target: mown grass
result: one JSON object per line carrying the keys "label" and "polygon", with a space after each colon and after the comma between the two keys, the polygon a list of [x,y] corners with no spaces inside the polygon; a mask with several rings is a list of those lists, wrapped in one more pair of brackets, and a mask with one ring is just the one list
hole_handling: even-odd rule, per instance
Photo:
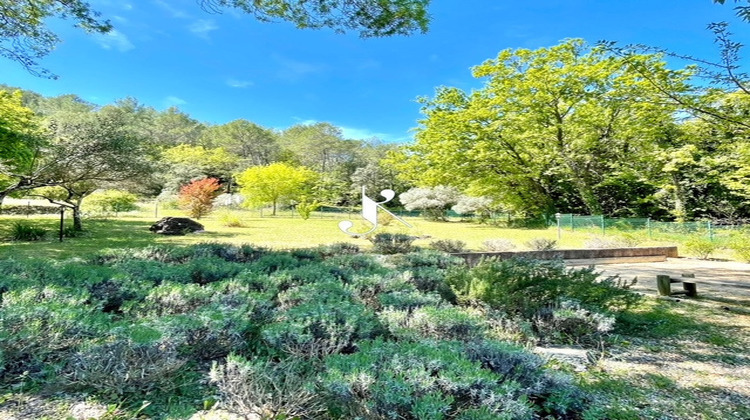
{"label": "mown grass", "polygon": [[[232,212],[242,223],[242,227],[229,227],[222,225],[220,213],[212,214],[199,221],[207,227],[204,233],[183,236],[164,236],[152,234],[147,228],[157,220],[153,210],[123,214],[118,217],[97,217],[84,219],[85,234],[77,238],[65,238],[61,244],[58,240],[59,218],[55,216],[0,216],[0,256],[65,258],[101,250],[106,248],[139,247],[151,244],[167,244],[184,245],[209,241],[235,244],[248,243],[278,249],[308,247],[339,242],[354,243],[367,250],[371,244],[363,238],[352,238],[339,230],[338,223],[344,220],[352,220],[360,233],[370,228],[360,218],[359,213],[345,214],[315,213],[310,219],[304,220],[290,213],[274,217],[265,214],[261,217],[259,211],[236,210]],[[445,222],[437,222],[416,218],[405,218],[412,228],[405,226],[395,220],[384,226],[380,226],[378,231],[405,233],[420,237],[414,245],[426,248],[434,241],[444,239],[465,241],[468,250],[482,251],[484,241],[491,239],[506,239],[511,241],[517,250],[529,249],[525,244],[533,239],[542,238],[557,241],[558,248],[583,248],[590,239],[601,236],[597,230],[562,231],[559,240],[556,227],[544,229],[513,229],[456,220]],[[46,228],[49,232],[45,240],[36,242],[8,241],[12,224],[17,221],[22,221]],[[661,241],[649,240],[645,234],[639,236],[638,246],[676,245],[677,241]],[[185,216],[181,211],[173,209],[159,209],[158,218],[169,216]],[[616,239],[621,233],[611,230],[604,239]],[[71,225],[73,221],[65,220],[66,225]],[[681,254],[686,252],[682,246]]]}
{"label": "mown grass", "polygon": [[580,384],[594,395],[595,407],[589,412],[590,418],[602,418],[624,420],[673,418],[678,419],[723,419],[730,420],[750,418],[750,316],[700,306],[649,299],[630,311],[620,314],[615,332],[607,344],[605,353],[596,365],[579,375]]}

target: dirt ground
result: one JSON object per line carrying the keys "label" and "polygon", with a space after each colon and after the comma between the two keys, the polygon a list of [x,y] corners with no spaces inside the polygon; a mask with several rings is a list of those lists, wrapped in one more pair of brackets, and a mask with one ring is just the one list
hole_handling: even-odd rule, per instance
{"label": "dirt ground", "polygon": [[[604,275],[618,275],[624,279],[631,279],[637,276],[638,282],[633,286],[633,290],[649,294],[657,295],[656,276],[660,274],[667,274],[673,277],[679,277],[684,273],[694,273],[697,284],[701,280],[739,282],[750,285],[750,264],[730,261],[722,261],[702,260],[687,258],[670,258],[662,262],[632,263],[604,264],[595,265],[596,269]],[[698,297],[703,301],[710,302],[733,304],[750,307],[750,289],[712,285],[698,284]],[[673,291],[682,289],[680,284],[673,284]]]}

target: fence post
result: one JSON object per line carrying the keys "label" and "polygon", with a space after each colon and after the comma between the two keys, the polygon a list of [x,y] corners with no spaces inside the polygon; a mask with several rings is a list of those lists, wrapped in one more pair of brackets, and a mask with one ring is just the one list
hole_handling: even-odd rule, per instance
{"label": "fence post", "polygon": [[601,222],[602,236],[605,236],[605,219],[604,215],[601,215]]}
{"label": "fence post", "polygon": [[647,225],[647,230],[649,239],[653,239],[652,236],[651,220],[649,216],[646,221]]}
{"label": "fence post", "polygon": [[709,240],[712,241],[714,240],[714,237],[712,228],[712,224],[710,220],[706,222],[708,223],[707,224]]}
{"label": "fence post", "polygon": [[571,232],[573,232],[575,231],[574,220],[574,216],[571,212],[570,216],[571,226]]}
{"label": "fence post", "polygon": [[64,230],[64,209],[65,209],[62,205],[60,208],[60,218],[59,237],[59,242],[63,242]]}

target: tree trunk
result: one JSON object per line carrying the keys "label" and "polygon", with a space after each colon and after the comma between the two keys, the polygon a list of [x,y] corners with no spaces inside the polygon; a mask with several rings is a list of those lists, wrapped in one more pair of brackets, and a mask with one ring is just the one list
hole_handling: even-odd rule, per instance
{"label": "tree trunk", "polygon": [[676,173],[671,176],[672,185],[674,189],[673,197],[674,203],[673,213],[676,218],[676,222],[683,222],[687,219],[686,200],[685,193],[683,188],[680,182],[678,175]]}
{"label": "tree trunk", "polygon": [[277,202],[275,199],[273,202],[273,208],[272,215],[275,216],[276,214],[277,206]]}
{"label": "tree trunk", "polygon": [[73,215],[73,230],[77,232],[83,231],[82,224],[81,206],[83,197],[79,197],[72,205]]}

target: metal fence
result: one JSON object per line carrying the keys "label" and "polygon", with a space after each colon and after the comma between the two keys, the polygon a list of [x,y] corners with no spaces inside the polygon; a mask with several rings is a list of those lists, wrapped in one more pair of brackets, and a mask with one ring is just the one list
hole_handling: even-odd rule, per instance
{"label": "metal fence", "polygon": [[750,226],[743,224],[718,224],[709,220],[688,222],[667,222],[655,221],[648,218],[609,218],[601,215],[587,216],[568,214],[559,214],[556,222],[559,229],[570,231],[593,231],[602,235],[629,233],[642,233],[647,235],[649,239],[670,239],[687,236],[703,236],[713,241],[728,238],[734,233],[749,230]]}

